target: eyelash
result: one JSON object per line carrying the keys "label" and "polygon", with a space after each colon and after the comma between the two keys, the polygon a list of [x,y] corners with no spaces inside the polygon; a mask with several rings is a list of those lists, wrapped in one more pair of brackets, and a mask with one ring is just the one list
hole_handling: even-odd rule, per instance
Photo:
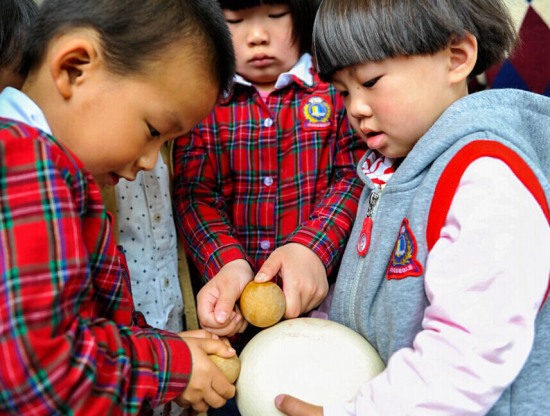
{"label": "eyelash", "polygon": [[286,11],[288,12],[281,12],[283,13],[269,15],[270,18],[276,19],[281,18],[285,16],[291,12]]}
{"label": "eyelash", "polygon": [[160,132],[150,125],[148,125],[149,130],[150,134],[153,138],[160,137],[161,135],[161,133]]}
{"label": "eyelash", "polygon": [[361,85],[366,88],[370,88],[374,87],[374,86],[378,81],[382,77],[377,77],[368,81]]}
{"label": "eyelash", "polygon": [[[269,15],[270,18],[277,19],[281,18],[285,16],[290,13],[289,11],[285,11],[285,12],[274,14]],[[236,24],[240,23],[245,19],[226,19],[226,22],[229,24]]]}
{"label": "eyelash", "polygon": [[346,98],[348,94],[348,92],[346,91],[339,91],[339,95],[344,98]]}

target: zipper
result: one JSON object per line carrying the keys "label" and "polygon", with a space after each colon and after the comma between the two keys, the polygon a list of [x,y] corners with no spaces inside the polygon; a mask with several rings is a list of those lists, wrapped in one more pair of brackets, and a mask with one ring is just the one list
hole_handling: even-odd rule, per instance
{"label": "zipper", "polygon": [[361,231],[357,245],[357,251],[360,256],[365,256],[368,252],[370,246],[371,240],[374,213],[375,213],[382,191],[382,187],[376,187],[371,193],[369,197],[369,203],[365,219],[364,219]]}

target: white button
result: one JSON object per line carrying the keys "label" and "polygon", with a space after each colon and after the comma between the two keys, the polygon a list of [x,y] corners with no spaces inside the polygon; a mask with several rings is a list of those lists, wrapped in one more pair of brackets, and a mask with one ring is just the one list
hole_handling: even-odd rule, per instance
{"label": "white button", "polygon": [[264,120],[264,126],[267,127],[271,127],[273,124],[273,120],[270,118],[268,118]]}
{"label": "white button", "polygon": [[269,249],[271,245],[269,241],[265,240],[261,242],[261,247],[263,250],[267,250]]}
{"label": "white button", "polygon": [[265,177],[263,182],[266,186],[270,186],[272,185],[274,181],[272,177],[268,176],[269,177]]}

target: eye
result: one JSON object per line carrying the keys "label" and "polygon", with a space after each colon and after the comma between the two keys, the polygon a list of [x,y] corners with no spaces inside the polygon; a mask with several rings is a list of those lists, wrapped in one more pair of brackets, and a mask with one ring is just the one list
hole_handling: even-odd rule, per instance
{"label": "eye", "polygon": [[243,21],[243,19],[226,19],[226,22],[229,24],[237,24]]}
{"label": "eye", "polygon": [[159,131],[149,124],[148,125],[149,131],[151,136],[154,138],[160,137],[161,135],[161,133]]}
{"label": "eye", "polygon": [[348,91],[344,90],[337,90],[338,94],[342,97],[345,98],[349,95]]}
{"label": "eye", "polygon": [[362,84],[364,88],[370,88],[374,87],[376,83],[380,80],[381,76],[374,78]]}
{"label": "eye", "polygon": [[283,17],[289,14],[291,12],[289,11],[285,11],[280,13],[269,14],[269,17],[274,19],[278,19]]}

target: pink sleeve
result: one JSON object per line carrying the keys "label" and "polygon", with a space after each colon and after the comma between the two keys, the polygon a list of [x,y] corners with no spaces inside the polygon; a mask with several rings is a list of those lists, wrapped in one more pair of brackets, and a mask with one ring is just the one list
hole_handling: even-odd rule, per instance
{"label": "pink sleeve", "polygon": [[425,278],[425,287],[430,304],[425,311],[422,331],[417,334],[412,348],[399,350],[391,358],[385,371],[362,387],[354,402],[332,404],[324,407],[324,416],[365,415],[483,415],[492,407],[503,391],[516,377],[527,359],[534,338],[534,322],[548,286],[550,266],[550,229],[542,210],[528,190],[522,185],[505,163],[487,156],[472,163],[464,173],[439,239],[429,254]]}

